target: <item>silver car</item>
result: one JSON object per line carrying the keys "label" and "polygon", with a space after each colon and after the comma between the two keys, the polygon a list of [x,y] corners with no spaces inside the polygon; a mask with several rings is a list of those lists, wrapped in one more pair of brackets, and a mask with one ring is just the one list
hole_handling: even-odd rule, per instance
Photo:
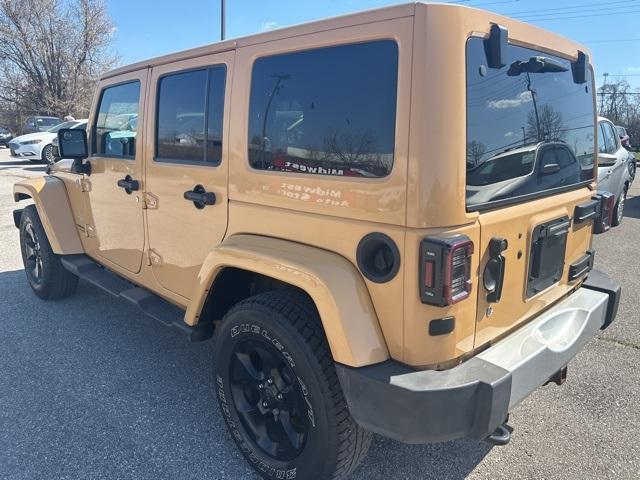
{"label": "silver car", "polygon": [[616,226],[620,224],[623,218],[624,209],[627,192],[632,180],[628,166],[629,159],[629,155],[626,149],[622,145],[615,127],[612,122],[602,117],[598,117],[598,124],[598,190],[604,190],[613,193],[615,197],[615,206],[612,225]]}

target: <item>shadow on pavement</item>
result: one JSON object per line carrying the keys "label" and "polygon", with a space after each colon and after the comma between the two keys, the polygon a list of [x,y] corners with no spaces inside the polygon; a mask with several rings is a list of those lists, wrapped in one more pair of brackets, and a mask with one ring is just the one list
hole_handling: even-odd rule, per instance
{"label": "shadow on pavement", "polygon": [[636,196],[631,198],[627,198],[626,204],[624,210],[624,217],[636,218],[640,218],[640,196]]}
{"label": "shadow on pavement", "polygon": [[11,161],[0,161],[0,166],[4,166],[2,167],[9,166],[23,166],[36,165],[43,162],[39,161],[21,160],[11,159]]}
{"label": "shadow on pavement", "polygon": [[[156,480],[182,478],[230,478],[257,479],[234,445],[219,412],[213,384],[212,342],[191,344],[185,336],[142,315],[136,307],[113,298],[82,281],[75,295],[65,299],[46,302],[35,296],[29,287],[23,269],[0,274],[0,408],[1,478],[132,478]],[[433,445],[405,445],[376,435],[369,454],[352,479],[387,478],[423,479],[425,470],[433,474],[430,478],[463,480],[492,449],[488,444],[464,441]]]}

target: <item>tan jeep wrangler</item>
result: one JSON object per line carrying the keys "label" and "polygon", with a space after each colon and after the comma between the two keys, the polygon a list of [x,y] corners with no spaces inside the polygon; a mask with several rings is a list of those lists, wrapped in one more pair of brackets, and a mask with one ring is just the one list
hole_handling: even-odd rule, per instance
{"label": "tan jeep wrangler", "polygon": [[234,440],[250,464],[265,478],[335,479],[347,477],[366,453],[373,432],[414,444],[466,437],[500,444],[508,442],[507,413],[541,384],[564,381],[567,364],[598,331],[613,322],[621,289],[593,269],[592,233],[604,232],[611,222],[612,195],[595,190],[596,146],[593,72],[583,46],[535,27],[486,12],[458,6],[420,3],[390,7],[240,38],[120,68],[101,77],[87,130],[63,130],[58,137],[62,160],[46,176],[15,184],[15,200],[31,198],[35,204],[15,212],[27,277],[36,295],[49,300],[72,294],[80,278],[132,303],[160,322],[183,329],[194,342],[215,336],[215,387],[221,410]]}

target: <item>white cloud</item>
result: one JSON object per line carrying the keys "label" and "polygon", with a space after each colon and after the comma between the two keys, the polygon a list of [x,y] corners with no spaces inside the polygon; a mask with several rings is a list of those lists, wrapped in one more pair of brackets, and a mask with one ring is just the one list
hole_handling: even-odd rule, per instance
{"label": "white cloud", "polygon": [[628,72],[640,72],[640,67],[627,67],[623,69]]}
{"label": "white cloud", "polygon": [[505,99],[488,101],[487,104],[488,107],[494,109],[502,109],[513,108],[521,106],[521,105],[532,101],[531,93],[529,91],[525,91],[518,94],[514,99]]}
{"label": "white cloud", "polygon": [[510,137],[514,135],[514,132],[513,131],[509,131],[504,134],[504,137]]}
{"label": "white cloud", "polygon": [[277,22],[273,21],[268,21],[270,22],[263,22],[260,27],[260,30],[263,31],[271,30],[277,27]]}

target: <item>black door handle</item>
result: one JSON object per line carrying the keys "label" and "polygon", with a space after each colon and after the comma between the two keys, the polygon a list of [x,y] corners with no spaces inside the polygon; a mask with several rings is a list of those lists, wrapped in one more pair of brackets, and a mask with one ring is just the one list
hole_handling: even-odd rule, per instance
{"label": "black door handle", "polygon": [[216,195],[212,192],[206,192],[205,188],[201,185],[196,185],[193,190],[184,192],[184,199],[192,202],[196,208],[201,209],[208,205],[214,205],[216,202]]}
{"label": "black door handle", "polygon": [[138,191],[140,187],[139,182],[133,179],[130,175],[126,175],[124,179],[118,180],[117,183],[118,187],[123,188],[127,194],[131,194],[134,191]]}

